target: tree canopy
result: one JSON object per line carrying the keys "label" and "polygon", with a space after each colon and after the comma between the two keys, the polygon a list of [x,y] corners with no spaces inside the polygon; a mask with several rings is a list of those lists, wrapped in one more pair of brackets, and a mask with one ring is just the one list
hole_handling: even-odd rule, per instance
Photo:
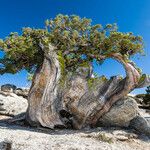
{"label": "tree canopy", "polygon": [[29,72],[33,71],[42,64],[44,58],[48,52],[48,47],[51,43],[55,48],[56,53],[63,59],[64,63],[66,69],[73,69],[83,63],[96,61],[101,64],[105,59],[110,57],[112,53],[117,53],[128,59],[131,56],[143,52],[143,42],[142,37],[133,35],[133,33],[127,33],[119,32],[116,24],[107,24],[105,27],[99,24],[93,25],[90,19],[84,18],[74,15],[69,16],[59,14],[54,19],[46,20],[45,23],[45,28],[41,29],[27,28],[22,28],[22,34],[15,33],[10,33],[10,35],[4,39],[0,39],[0,48],[4,53],[4,57],[0,59],[0,74],[9,73],[15,73],[25,68]]}

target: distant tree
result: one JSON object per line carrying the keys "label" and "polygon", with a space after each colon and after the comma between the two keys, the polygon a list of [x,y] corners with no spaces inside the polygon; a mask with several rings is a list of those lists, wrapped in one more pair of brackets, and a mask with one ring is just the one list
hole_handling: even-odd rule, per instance
{"label": "distant tree", "polygon": [[145,93],[150,95],[150,86],[148,86],[146,90],[147,93]]}
{"label": "distant tree", "polygon": [[114,58],[123,65],[126,71],[126,76],[124,84],[120,91],[112,95],[109,99],[105,99],[103,109],[99,110],[91,120],[93,124],[105,113],[109,110],[113,103],[126,95],[138,85],[141,74],[140,70],[136,67],[134,63],[130,61],[130,57],[138,53],[143,53],[143,44],[142,37],[133,35],[133,33],[124,33],[117,31],[117,24],[107,24],[104,28],[101,24],[92,25],[90,19],[85,18],[81,18],[78,16],[73,15],[69,16],[65,15],[58,15],[56,18],[45,21],[45,28],[41,29],[23,28],[22,34],[15,33],[17,32],[12,33],[7,37],[0,41],[0,48],[4,53],[4,57],[0,59],[1,66],[0,70],[0,74],[9,73],[16,73],[24,69],[30,73],[34,73],[31,89],[30,90],[28,99],[29,105],[26,118],[31,124],[41,124],[42,126],[51,127],[61,122],[59,114],[55,110],[54,104],[58,103],[59,100],[58,93],[60,85],[59,83],[63,76],[66,76],[70,72],[74,72],[78,68],[84,64],[90,64],[95,61],[100,64],[108,58]]}
{"label": "distant tree", "polygon": [[144,97],[143,96],[143,100],[144,104],[149,105],[149,109],[150,107],[150,86],[148,86],[146,90],[146,93]]}

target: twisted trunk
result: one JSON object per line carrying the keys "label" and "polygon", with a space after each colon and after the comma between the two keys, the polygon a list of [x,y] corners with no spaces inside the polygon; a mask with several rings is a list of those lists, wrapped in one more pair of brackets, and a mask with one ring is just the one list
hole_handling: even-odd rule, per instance
{"label": "twisted trunk", "polygon": [[[62,92],[58,83],[60,78],[60,68],[56,53],[54,51],[54,47],[50,46],[49,49],[49,54],[45,58],[43,63],[41,67],[37,69],[33,81],[29,94],[28,101],[29,99],[29,105],[26,118],[32,125],[37,124],[44,126],[44,127],[53,128],[58,125],[65,126],[71,126],[76,129],[80,129],[86,126],[90,125],[94,126],[98,122],[99,118],[109,111],[109,110],[114,103],[125,96],[138,85],[140,75],[134,66],[134,65],[129,62],[126,62],[121,55],[117,54],[112,54],[111,57],[122,63],[126,71],[126,78],[122,79],[118,77],[113,77],[108,81],[99,81],[101,82],[96,81],[92,87],[93,88],[89,88],[87,78],[89,75],[87,71],[83,68],[66,81],[70,83],[65,88]],[[82,75],[83,71],[87,75]]]}
{"label": "twisted trunk", "polygon": [[71,86],[65,94],[64,99],[66,103],[66,110],[70,112],[73,116],[71,120],[74,128],[79,129],[85,126],[92,125],[92,126],[96,125],[96,124],[101,116],[102,116],[107,112],[108,112],[111,107],[115,102],[124,97],[132,90],[137,86],[140,76],[139,72],[136,69],[131,63],[127,62],[123,59],[121,55],[117,54],[113,54],[111,57],[122,63],[126,71],[126,76],[123,80],[118,77],[112,77],[109,81],[105,82],[95,83],[97,86],[91,90],[87,87],[87,79],[85,78],[81,78],[80,75],[75,77],[71,82]]}
{"label": "twisted trunk", "polygon": [[108,112],[111,107],[115,102],[124,97],[128,95],[127,94],[131,92],[138,84],[139,80],[141,76],[140,74],[134,66],[134,65],[129,62],[126,62],[121,55],[117,54],[112,54],[112,56],[111,57],[115,59],[121,63],[124,67],[126,72],[126,77],[123,81],[122,79],[123,85],[124,86],[122,86],[118,84],[117,85],[116,89],[113,92],[109,91],[109,87],[107,91],[107,93],[108,91],[110,95],[109,97],[105,99],[104,105],[95,113],[94,114],[91,119],[91,121],[90,119],[92,125],[95,125],[100,117],[106,113],[107,112]]}
{"label": "twisted trunk", "polygon": [[39,124],[45,127],[54,128],[55,125],[63,125],[62,121],[61,121],[58,113],[61,106],[61,102],[59,98],[58,91],[58,84],[60,76],[60,70],[59,63],[57,59],[57,56],[54,51],[54,47],[50,46],[49,47],[49,54],[47,54],[41,67],[37,69],[37,70],[34,76],[33,81],[31,88],[29,92],[28,101],[29,104],[26,117],[30,124]]}

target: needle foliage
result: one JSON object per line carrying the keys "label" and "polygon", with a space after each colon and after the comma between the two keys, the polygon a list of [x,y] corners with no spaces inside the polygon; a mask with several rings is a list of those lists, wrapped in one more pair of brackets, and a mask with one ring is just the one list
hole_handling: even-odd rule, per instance
{"label": "needle foliage", "polygon": [[91,23],[91,19],[84,18],[74,15],[69,16],[58,14],[54,19],[46,20],[45,23],[45,28],[41,29],[27,28],[22,28],[22,34],[15,33],[11,33],[4,39],[0,39],[0,48],[4,53],[4,57],[0,58],[0,74],[9,73],[15,73],[23,69],[27,70],[28,72],[32,72],[38,67],[42,65],[45,55],[49,52],[48,45],[51,44],[55,46],[55,50],[61,61],[63,58],[63,64],[65,69],[73,69],[84,63],[87,63],[95,61],[100,64],[113,53],[118,53],[127,58],[138,53],[143,53],[143,42],[142,37],[133,35],[133,33],[127,33],[119,32],[116,24],[108,24],[105,26],[98,24],[94,25]]}

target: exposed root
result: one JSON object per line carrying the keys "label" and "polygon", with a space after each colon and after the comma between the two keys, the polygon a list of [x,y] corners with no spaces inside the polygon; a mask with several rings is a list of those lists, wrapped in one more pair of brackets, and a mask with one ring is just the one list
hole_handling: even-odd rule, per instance
{"label": "exposed root", "polygon": [[20,114],[18,115],[13,118],[7,120],[7,123],[11,124],[14,123],[19,124],[17,123],[21,124],[25,124],[26,123],[26,119],[25,121],[26,117],[25,113]]}

